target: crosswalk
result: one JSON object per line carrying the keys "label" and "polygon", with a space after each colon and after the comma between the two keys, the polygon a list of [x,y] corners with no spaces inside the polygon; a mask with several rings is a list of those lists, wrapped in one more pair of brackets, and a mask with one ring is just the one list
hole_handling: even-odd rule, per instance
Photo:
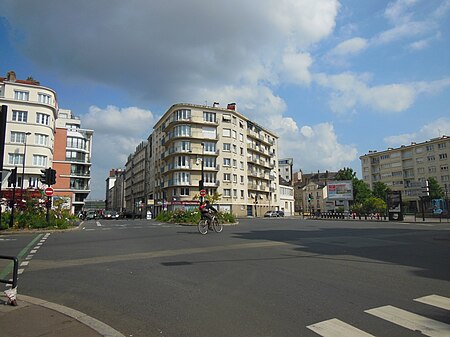
{"label": "crosswalk", "polygon": [[[416,314],[400,308],[389,305],[382,306],[363,311],[368,314],[392,323],[415,332],[416,333],[420,332],[423,336],[438,337],[450,337],[450,325],[445,323]],[[371,334],[336,318],[330,319],[307,326],[307,328],[319,335],[325,337],[376,337]],[[434,294],[415,299],[414,301],[433,306],[445,310],[450,311],[450,298]]]}
{"label": "crosswalk", "polygon": [[112,223],[109,221],[96,221],[95,223],[91,223],[89,226],[86,225],[81,228],[85,231],[96,231],[100,230],[104,231],[109,230],[115,230],[136,229],[148,229],[161,227],[164,228],[181,227],[181,225],[155,222],[138,224],[132,223]]}

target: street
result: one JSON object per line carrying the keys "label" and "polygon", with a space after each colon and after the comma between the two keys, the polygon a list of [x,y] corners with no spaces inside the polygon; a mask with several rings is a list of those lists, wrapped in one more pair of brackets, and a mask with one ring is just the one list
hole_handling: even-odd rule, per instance
{"label": "street", "polygon": [[71,231],[0,235],[0,255],[15,255],[22,261],[17,293],[44,299],[76,309],[102,321],[128,336],[244,337],[255,336],[279,337],[300,336],[450,336],[449,300],[450,294],[450,223],[408,223],[320,220],[306,220],[295,218],[239,219],[239,224],[226,226],[222,233],[199,234],[196,227],[160,223],[154,220],[92,220],[84,222],[79,229]]}

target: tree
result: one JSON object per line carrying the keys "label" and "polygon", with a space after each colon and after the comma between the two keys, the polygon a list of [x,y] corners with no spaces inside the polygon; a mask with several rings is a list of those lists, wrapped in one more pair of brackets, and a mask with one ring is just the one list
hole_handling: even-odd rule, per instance
{"label": "tree", "polygon": [[444,192],[443,190],[435,178],[431,177],[428,178],[428,183],[430,198],[432,199],[436,199],[443,198],[444,196]]}
{"label": "tree", "polygon": [[386,211],[387,206],[385,201],[379,198],[375,197],[368,197],[363,203],[363,210],[367,213],[379,213],[384,214]]}
{"label": "tree", "polygon": [[373,194],[373,196],[379,198],[383,200],[386,200],[387,194],[391,191],[390,189],[385,183],[378,181],[373,184],[373,190],[372,188]]}
{"label": "tree", "polygon": [[369,187],[364,181],[357,178],[355,173],[352,168],[344,168],[339,170],[336,176],[335,180],[348,180],[352,181],[353,189],[353,199],[354,203],[363,203],[364,200],[373,196],[372,192]]}
{"label": "tree", "polygon": [[339,170],[335,178],[337,180],[350,180],[357,179],[356,176],[356,172],[354,172],[352,168],[348,168],[346,167],[344,168]]}

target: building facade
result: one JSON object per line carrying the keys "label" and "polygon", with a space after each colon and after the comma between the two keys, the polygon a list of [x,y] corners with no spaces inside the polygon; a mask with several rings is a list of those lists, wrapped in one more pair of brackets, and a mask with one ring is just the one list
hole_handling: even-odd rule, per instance
{"label": "building facade", "polygon": [[[278,176],[278,163],[277,152],[278,136],[250,120],[236,111],[236,106],[232,103],[225,108],[219,107],[217,103],[213,107],[191,104],[175,104],[167,110],[154,127],[153,131],[145,143],[138,146],[135,153],[129,156],[125,169],[126,180],[125,197],[127,210],[134,210],[144,215],[147,210],[151,210],[154,215],[164,210],[187,209],[198,207],[201,184],[207,194],[212,196],[216,193],[221,196],[218,205],[221,211],[231,212],[239,216],[260,216],[270,209],[281,209]],[[140,173],[145,166],[145,173]],[[138,202],[142,207],[136,208]],[[143,161],[148,164],[139,164]]]}
{"label": "building facade", "polygon": [[288,158],[286,159],[282,159],[278,160],[279,171],[278,173],[280,177],[290,184],[294,183],[293,182],[293,160],[292,158]]}
{"label": "building facade", "polygon": [[56,197],[65,198],[70,206],[73,214],[76,214],[82,210],[85,204],[85,200],[90,192],[92,140],[93,140],[93,130],[82,129],[80,119],[72,114],[71,110],[63,109],[59,109],[56,122],[53,167],[57,173],[56,184],[52,186]]}
{"label": "building facade", "polygon": [[[44,187],[40,181],[41,170],[53,166],[53,153],[55,138],[55,122],[57,118],[57,99],[56,92],[49,88],[41,86],[40,83],[30,78],[26,80],[17,80],[14,71],[9,71],[6,78],[0,78],[0,105],[7,105],[7,115],[3,169],[11,170],[17,167],[17,179],[16,186],[21,189],[31,188],[36,189]],[[6,182],[2,186],[2,190],[8,187]]]}
{"label": "building facade", "polygon": [[384,151],[372,151],[360,157],[362,169],[363,180],[372,188],[375,182],[384,182],[392,191],[402,191],[402,199],[408,203],[412,209],[417,209],[417,202],[419,198],[417,194],[417,183],[424,183],[428,178],[432,177],[437,181],[444,191],[450,193],[450,137],[446,136],[434,138],[422,143],[415,143],[397,148],[389,148]]}
{"label": "building facade", "polygon": [[[81,129],[79,119],[73,116],[70,110],[58,109],[56,91],[40,85],[40,83],[31,78],[24,80],[18,80],[14,72],[10,71],[5,78],[0,78],[0,105],[7,105],[7,115],[3,169],[10,170],[17,167],[18,172],[16,184],[18,194],[23,190],[41,190],[48,187],[41,182],[42,169],[52,168],[57,171],[54,197],[63,199],[66,207],[75,213],[83,207],[84,201],[89,192],[90,168],[90,156],[92,148],[92,131]],[[9,183],[5,181],[2,185],[2,191],[10,189]]]}

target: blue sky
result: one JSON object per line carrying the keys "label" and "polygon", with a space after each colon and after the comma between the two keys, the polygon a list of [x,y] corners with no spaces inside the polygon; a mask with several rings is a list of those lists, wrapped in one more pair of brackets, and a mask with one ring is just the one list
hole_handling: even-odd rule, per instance
{"label": "blue sky", "polygon": [[31,76],[57,92],[60,107],[70,109],[82,119],[82,126],[95,130],[92,173],[91,199],[105,198],[105,180],[110,169],[124,167],[127,156],[151,133],[154,123],[174,103],[185,102],[199,104],[218,102],[223,106],[236,101],[238,111],[278,134],[280,138],[279,156],[294,158],[294,168],[305,173],[351,167],[360,175],[360,156],[371,150],[381,150],[450,134],[450,0],[282,0],[189,0],[158,1],[154,0],[113,1],[109,0],[44,1],[3,0],[0,5],[0,75],[13,69],[21,80]]}

